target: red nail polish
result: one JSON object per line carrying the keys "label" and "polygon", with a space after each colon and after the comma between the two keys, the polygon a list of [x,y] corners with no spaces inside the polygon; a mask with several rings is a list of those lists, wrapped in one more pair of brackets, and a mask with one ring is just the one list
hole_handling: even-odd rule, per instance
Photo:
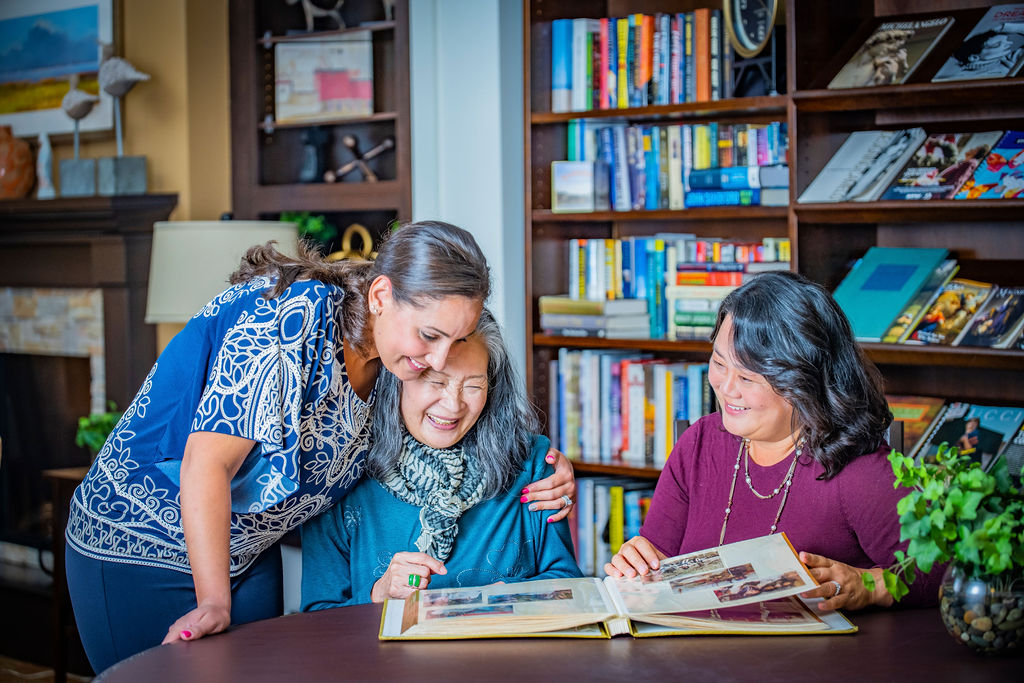
{"label": "red nail polish", "polygon": [[190,638],[193,636],[192,635],[191,631],[187,630],[182,630],[181,635],[185,638]]}
{"label": "red nail polish", "polygon": [[528,502],[528,498],[526,496],[522,496],[520,500],[523,504],[524,503]]}
{"label": "red nail polish", "polygon": [[527,488],[523,488],[522,491],[523,494],[529,493],[529,489]]}

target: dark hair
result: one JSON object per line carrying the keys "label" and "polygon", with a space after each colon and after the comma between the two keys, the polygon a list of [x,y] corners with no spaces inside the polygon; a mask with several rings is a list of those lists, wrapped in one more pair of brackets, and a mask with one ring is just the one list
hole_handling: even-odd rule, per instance
{"label": "dark hair", "polygon": [[764,376],[773,389],[794,407],[794,429],[800,426],[809,453],[825,467],[824,480],[836,476],[847,463],[859,456],[877,450],[892,419],[883,391],[881,375],[855,341],[849,322],[829,292],[801,275],[786,271],[760,274],[729,294],[721,304],[712,339],[716,337],[726,316],[732,316],[732,343],[737,360],[748,370]]}
{"label": "dark hair", "polygon": [[[531,451],[533,434],[539,430],[539,420],[525,393],[525,386],[506,348],[500,327],[486,307],[482,312],[476,329],[471,338],[482,341],[488,352],[487,376],[488,396],[482,413],[462,440],[468,457],[477,458],[484,471],[485,497],[491,497],[505,490],[521,470]],[[371,446],[366,461],[366,472],[373,478],[381,480],[394,469],[402,447],[406,431],[400,409],[402,382],[385,368],[381,368],[376,385],[376,396],[373,409]]]}
{"label": "dark hair", "polygon": [[272,242],[250,248],[243,257],[240,267],[229,279],[233,285],[260,276],[271,276],[277,279],[267,298],[277,297],[296,280],[315,280],[342,287],[345,291],[340,322],[342,333],[358,350],[366,351],[372,342],[366,337],[367,295],[370,284],[380,275],[390,279],[392,296],[404,304],[418,305],[426,300],[438,300],[453,296],[460,296],[484,302],[490,294],[490,274],[486,259],[472,235],[459,227],[439,221],[423,221],[404,225],[384,237],[378,246],[378,255],[374,261],[355,259],[328,261],[309,244],[300,243],[296,258],[285,256],[275,249]]}

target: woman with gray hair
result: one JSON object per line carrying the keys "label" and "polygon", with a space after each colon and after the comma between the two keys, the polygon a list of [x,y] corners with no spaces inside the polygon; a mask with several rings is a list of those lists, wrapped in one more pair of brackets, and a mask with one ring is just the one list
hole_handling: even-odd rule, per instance
{"label": "woman with gray hair", "polygon": [[304,611],[408,597],[416,589],[471,586],[539,578],[580,577],[566,521],[551,522],[543,513],[523,508],[520,497],[527,484],[551,473],[544,457],[549,445],[548,438],[534,434],[539,426],[493,316],[485,309],[476,330],[441,372],[428,370],[419,377],[403,381],[384,371],[378,379],[371,449],[366,459],[368,476],[341,504],[303,527],[302,607]]}

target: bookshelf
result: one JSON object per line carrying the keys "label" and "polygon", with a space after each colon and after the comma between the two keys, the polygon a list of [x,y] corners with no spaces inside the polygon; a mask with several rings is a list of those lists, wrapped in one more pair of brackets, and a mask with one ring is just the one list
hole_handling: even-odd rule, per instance
{"label": "bookshelf", "polygon": [[[1024,286],[1024,204],[1023,200],[891,202],[798,205],[795,201],[849,134],[857,130],[921,126],[930,132],[969,132],[1024,126],[1024,78],[930,84],[930,80],[949,53],[993,2],[984,0],[854,0],[842,3],[822,3],[817,0],[788,0],[781,11],[788,90],[777,95],[627,109],[558,113],[550,111],[551,63],[550,21],[562,18],[623,16],[635,12],[678,12],[718,5],[710,0],[623,0],[558,2],[529,0],[524,5],[524,123],[526,162],[526,238],[527,379],[537,407],[546,414],[549,401],[549,364],[561,347],[647,351],[673,360],[706,361],[711,345],[701,341],[617,340],[545,336],[539,329],[538,296],[566,292],[569,238],[618,238],[667,231],[692,232],[700,236],[757,239],[768,236],[788,236],[792,246],[792,268],[834,290],[854,260],[871,246],[946,247],[961,265],[959,276],[1009,285]],[[634,123],[766,122],[779,119],[788,123],[791,198],[788,206],[555,214],[551,212],[550,161],[567,158],[567,126],[570,118],[601,119],[615,116]],[[932,395],[998,405],[1024,405],[1024,352],[976,348],[864,344],[865,350],[881,369],[889,393]],[[875,18],[952,12],[956,24],[904,85],[828,91],[827,82],[859,47]],[[577,472],[655,478],[658,470],[576,463]]]}
{"label": "bookshelf", "polygon": [[[338,30],[330,20],[318,19],[312,33],[306,33],[301,3],[290,4],[276,0],[231,0],[229,4],[229,33],[232,141],[232,202],[236,219],[275,219],[283,211],[305,211],[326,216],[341,232],[352,223],[362,223],[375,237],[381,234],[392,220],[411,219],[411,158],[408,1],[395,0],[393,20],[384,16],[384,4],[377,0],[349,0],[339,9],[347,27]],[[368,115],[314,122],[275,121],[275,47],[284,44],[341,40],[366,30],[372,39],[373,79],[373,111]],[[338,168],[355,158],[343,142],[344,135],[355,136],[362,154],[387,138],[393,138],[395,147],[366,162],[379,179],[368,183],[358,170],[333,183],[301,181],[305,135],[318,129],[326,135],[325,152],[327,168]]]}

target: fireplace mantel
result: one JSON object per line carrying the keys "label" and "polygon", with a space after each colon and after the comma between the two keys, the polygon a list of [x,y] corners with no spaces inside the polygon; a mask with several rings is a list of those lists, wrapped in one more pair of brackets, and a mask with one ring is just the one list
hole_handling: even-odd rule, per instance
{"label": "fireplace mantel", "polygon": [[126,407],[148,372],[156,356],[155,326],[144,323],[153,223],[168,218],[177,203],[177,194],[150,194],[145,195],[113,197],[65,198],[50,200],[0,200],[0,287],[100,288],[103,296],[104,336],[107,397]]}

